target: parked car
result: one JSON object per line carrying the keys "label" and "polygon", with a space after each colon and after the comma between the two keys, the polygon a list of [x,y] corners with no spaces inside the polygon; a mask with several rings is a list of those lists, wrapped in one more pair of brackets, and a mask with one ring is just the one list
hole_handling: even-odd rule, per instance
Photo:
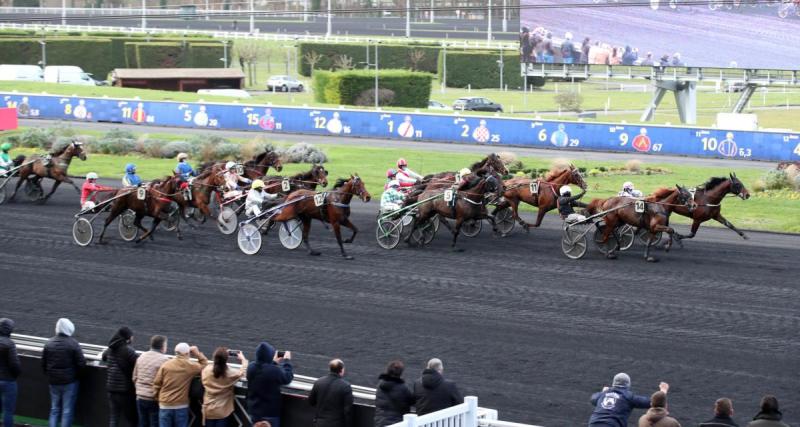
{"label": "parked car", "polygon": [[90,73],[86,73],[79,66],[47,66],[44,70],[44,81],[52,83],[74,84],[81,85],[98,85],[98,82],[92,78]]}
{"label": "parked car", "polygon": [[501,112],[503,111],[502,105],[493,102],[485,98],[479,97],[463,97],[456,100],[453,105],[453,110],[472,111],[478,111]]}
{"label": "parked car", "polygon": [[273,90],[286,92],[293,91],[302,92],[304,89],[303,82],[290,76],[280,75],[276,76],[271,76],[267,81],[267,89],[271,91]]}
{"label": "parked car", "polygon": [[440,102],[432,100],[429,101],[428,109],[439,110],[451,110],[451,108]]}
{"label": "parked car", "polygon": [[240,98],[250,98],[251,96],[247,91],[240,89],[232,89],[201,89],[196,92],[200,94],[219,96],[224,96]]}
{"label": "parked car", "polygon": [[34,65],[1,64],[0,67],[0,80],[31,81],[44,81],[43,72],[40,66]]}

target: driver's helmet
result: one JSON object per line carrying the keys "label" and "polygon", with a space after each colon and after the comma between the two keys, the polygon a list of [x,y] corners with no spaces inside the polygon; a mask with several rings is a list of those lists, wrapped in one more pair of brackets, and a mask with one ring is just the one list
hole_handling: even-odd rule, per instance
{"label": "driver's helmet", "polygon": [[461,175],[461,177],[465,177],[465,176],[470,174],[472,171],[468,168],[463,168],[459,171],[459,175]]}
{"label": "driver's helmet", "polygon": [[232,171],[236,165],[236,163],[232,161],[228,161],[225,165],[225,170],[228,171]]}
{"label": "driver's helmet", "polygon": [[135,174],[136,172],[136,165],[131,163],[130,163],[125,166],[125,172],[128,174]]}
{"label": "driver's helmet", "polygon": [[5,152],[9,151],[12,147],[12,144],[8,142],[1,144],[0,146],[0,150]]}
{"label": "driver's helmet", "polygon": [[634,185],[632,182],[628,181],[624,183],[622,187],[623,191],[627,191],[629,192],[634,190]]}
{"label": "driver's helmet", "polygon": [[571,194],[571,187],[567,185],[565,185],[560,188],[559,192],[561,196],[567,196]]}
{"label": "driver's helmet", "polygon": [[404,158],[400,158],[397,162],[397,167],[400,168],[405,167],[409,164],[407,162]]}
{"label": "driver's helmet", "polygon": [[94,172],[90,172],[86,175],[86,179],[89,180],[96,180],[98,179],[98,175]]}
{"label": "driver's helmet", "polygon": [[387,170],[386,175],[387,178],[393,178],[396,176],[397,172],[395,169],[391,168]]}
{"label": "driver's helmet", "polygon": [[177,156],[177,161],[182,161],[188,159],[188,154],[184,153],[179,153]]}
{"label": "driver's helmet", "polygon": [[263,189],[264,187],[264,183],[262,180],[258,179],[257,179],[252,182],[251,187],[253,189]]}

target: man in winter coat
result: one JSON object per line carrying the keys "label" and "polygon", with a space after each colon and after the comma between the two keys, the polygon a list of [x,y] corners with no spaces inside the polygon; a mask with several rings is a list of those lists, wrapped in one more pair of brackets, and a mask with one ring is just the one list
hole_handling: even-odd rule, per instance
{"label": "man in winter coat", "polygon": [[62,318],[57,321],[55,329],[56,335],[47,341],[43,350],[41,362],[44,372],[48,379],[51,399],[51,408],[49,418],[49,427],[58,427],[60,422],[60,427],[71,427],[74,415],[74,409],[78,394],[80,372],[86,365],[84,355],[78,343],[72,336],[75,330],[73,323],[68,319]]}
{"label": "man in winter coat", "polygon": [[427,367],[422,373],[421,377],[413,383],[413,394],[415,401],[416,411],[418,415],[423,415],[437,411],[463,403],[463,396],[453,381],[447,380],[443,377],[443,364],[441,360],[437,358],[429,359]]}
{"label": "man in winter coat", "polygon": [[404,367],[403,361],[391,361],[385,370],[387,371],[379,376],[379,383],[376,390],[374,423],[375,427],[382,427],[394,424],[402,421],[404,414],[409,413],[411,408],[414,404],[414,397],[402,378]]}
{"label": "man in winter coat", "polygon": [[669,412],[667,410],[667,398],[666,393],[659,391],[653,394],[650,399],[650,408],[645,414],[640,417],[638,424],[639,427],[681,427],[680,423],[674,418],[669,416]]}
{"label": "man in winter coat", "polygon": [[[645,396],[634,395],[630,390],[631,379],[626,373],[619,373],[613,378],[612,387],[604,387],[603,391],[592,394],[591,403],[595,408],[589,420],[589,427],[626,427],[628,424],[628,419],[631,413],[634,408],[640,408],[644,409],[650,407],[650,399]],[[660,390],[666,394],[669,388],[667,383],[662,382],[659,386]]]}
{"label": "man in winter coat", "polygon": [[16,351],[16,346],[10,337],[15,325],[11,319],[5,318],[0,318],[0,402],[2,402],[1,410],[3,426],[14,426],[13,417],[16,407],[16,401],[18,392],[16,379],[20,375],[21,369],[20,361]]}
{"label": "man in winter coat", "polygon": [[159,411],[158,400],[154,390],[153,382],[160,368],[169,358],[166,354],[167,348],[167,338],[160,335],[154,335],[150,341],[150,350],[140,355],[136,362],[132,376],[136,391],[138,416],[139,420],[139,427],[159,427]]}
{"label": "man in winter coat", "polygon": [[760,412],[754,417],[752,421],[747,424],[747,427],[790,427],[781,421],[782,417],[782,414],[779,409],[779,405],[776,397],[771,395],[767,395],[762,398],[760,405]]}
{"label": "man in winter coat", "polygon": [[110,418],[109,427],[117,427],[122,416],[126,420],[129,426],[136,426],[138,422],[137,416],[136,397],[133,381],[133,371],[138,355],[131,345],[133,338],[132,331],[127,327],[121,327],[109,340],[108,348],[103,352],[101,358],[107,365],[107,376],[106,387],[109,399]]}
{"label": "man in winter coat", "polygon": [[734,411],[731,400],[728,398],[720,398],[716,400],[714,408],[715,417],[703,423],[699,424],[699,427],[739,427],[732,418]]}
{"label": "man in winter coat", "polygon": [[344,363],[339,359],[334,359],[329,364],[329,374],[319,379],[315,382],[309,395],[308,402],[315,410],[314,418],[316,427],[351,427],[353,423],[353,395],[351,385],[343,377],[345,373]]}
{"label": "man in winter coat", "polygon": [[[175,357],[164,363],[159,369],[153,383],[154,392],[159,404],[159,427],[187,427],[189,420],[189,391],[192,380],[199,375],[208,363],[208,359],[194,346],[190,347],[187,343],[179,343],[175,348]],[[190,356],[195,357],[199,362],[191,361]]]}
{"label": "man in winter coat", "polygon": [[282,403],[281,386],[290,384],[293,379],[293,368],[291,362],[291,352],[285,352],[282,357],[277,357],[275,349],[268,342],[261,342],[257,348],[255,361],[249,365],[246,376],[248,381],[247,396],[247,404],[248,412],[253,423],[260,421],[268,421],[272,427],[280,427],[281,403]]}

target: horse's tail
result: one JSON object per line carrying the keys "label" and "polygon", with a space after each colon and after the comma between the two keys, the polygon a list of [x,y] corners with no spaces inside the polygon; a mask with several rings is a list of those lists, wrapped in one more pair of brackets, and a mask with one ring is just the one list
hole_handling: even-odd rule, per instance
{"label": "horse's tail", "polygon": [[25,161],[26,157],[23,155],[18,155],[17,157],[13,159],[13,163],[14,167],[18,167]]}
{"label": "horse's tail", "polygon": [[601,211],[602,205],[605,200],[603,199],[593,199],[588,205],[586,209],[586,211],[589,215],[593,215],[598,213]]}

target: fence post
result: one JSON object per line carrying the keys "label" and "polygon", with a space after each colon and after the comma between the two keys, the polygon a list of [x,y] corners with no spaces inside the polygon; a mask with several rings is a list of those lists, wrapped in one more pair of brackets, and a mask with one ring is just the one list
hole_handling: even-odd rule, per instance
{"label": "fence post", "polygon": [[477,411],[478,405],[478,398],[474,396],[468,396],[464,398],[467,405],[467,411],[465,415],[465,423],[464,427],[478,427]]}
{"label": "fence post", "polygon": [[403,423],[404,427],[417,427],[417,415],[415,414],[405,414],[403,418]]}

